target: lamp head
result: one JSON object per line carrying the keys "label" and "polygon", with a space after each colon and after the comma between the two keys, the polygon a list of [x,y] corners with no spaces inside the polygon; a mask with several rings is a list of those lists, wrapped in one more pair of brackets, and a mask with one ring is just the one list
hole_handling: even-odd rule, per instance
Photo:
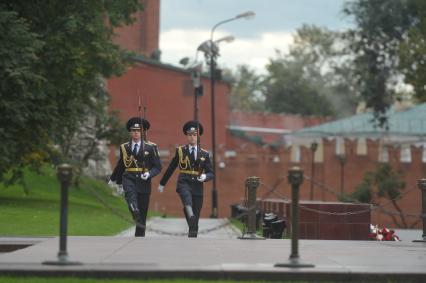
{"label": "lamp head", "polygon": [[249,19],[253,19],[255,17],[255,13],[252,11],[248,11],[246,12],[245,12],[236,16],[235,19],[241,19],[239,18]]}
{"label": "lamp head", "polygon": [[229,43],[235,40],[235,37],[231,35],[229,35],[224,37],[223,37],[214,41],[215,44],[217,44],[221,42],[225,42]]}
{"label": "lamp head", "polygon": [[189,57],[185,57],[181,59],[180,59],[179,63],[184,66],[186,66],[189,62]]}

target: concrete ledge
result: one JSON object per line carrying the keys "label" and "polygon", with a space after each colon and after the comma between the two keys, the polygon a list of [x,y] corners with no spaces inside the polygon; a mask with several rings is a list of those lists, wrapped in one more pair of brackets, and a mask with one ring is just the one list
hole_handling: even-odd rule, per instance
{"label": "concrete ledge", "polygon": [[304,269],[299,270],[283,269],[275,271],[255,270],[198,270],[167,270],[161,269],[139,270],[113,267],[106,269],[98,269],[94,268],[80,269],[64,268],[60,270],[54,270],[40,269],[36,267],[27,266],[25,269],[8,268],[0,270],[0,275],[5,276],[28,277],[69,277],[88,278],[111,279],[179,279],[231,280],[272,281],[309,281],[316,282],[320,281],[343,282],[415,282],[424,283],[426,279],[425,274],[421,273],[360,273],[328,271],[320,272]]}
{"label": "concrete ledge", "polygon": [[40,276],[57,277],[66,276],[108,278],[173,278],[255,280],[298,280],[313,281],[326,280],[331,281],[426,282],[426,243],[360,241],[304,240],[299,241],[299,253],[303,262],[314,264],[314,268],[283,268],[273,267],[277,263],[287,262],[291,248],[291,240],[270,239],[259,241],[229,239],[170,237],[162,238],[100,237],[68,237],[68,252],[71,260],[84,263],[79,266],[54,266],[41,264],[47,260],[56,260],[59,244],[58,238],[46,239],[27,248],[8,253],[0,254],[0,275],[23,276]]}

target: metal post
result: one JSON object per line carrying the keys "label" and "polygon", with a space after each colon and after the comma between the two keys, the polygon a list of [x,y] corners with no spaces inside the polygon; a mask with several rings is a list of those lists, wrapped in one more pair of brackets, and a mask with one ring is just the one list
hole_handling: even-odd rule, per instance
{"label": "metal post", "polygon": [[245,184],[247,191],[248,191],[247,196],[248,197],[247,204],[247,232],[242,235],[239,239],[266,239],[256,235],[256,213],[257,207],[256,202],[257,200],[256,195],[256,191],[260,183],[259,177],[252,176],[247,178]]}
{"label": "metal post", "polygon": [[[211,91],[211,117],[212,139],[212,169],[214,173],[212,183],[212,211],[210,217],[213,218],[218,218],[218,199],[216,187],[216,144],[215,121],[215,63],[216,65],[215,58],[216,55],[212,51],[210,58],[210,69]],[[213,48],[213,41],[211,41],[211,48]]]}
{"label": "metal post", "polygon": [[289,258],[289,262],[283,263],[279,263],[275,264],[275,267],[297,267],[295,268],[304,267],[314,267],[314,265],[306,263],[301,263],[299,259],[298,247],[299,227],[299,188],[303,181],[303,170],[298,167],[293,167],[289,170],[288,177],[288,181],[292,187],[292,226],[291,253]]}
{"label": "metal post", "polygon": [[58,166],[57,172],[57,176],[60,182],[61,186],[61,191],[60,214],[60,229],[59,250],[56,261],[46,261],[42,264],[51,265],[79,265],[82,263],[78,262],[70,261],[68,257],[67,248],[67,225],[68,203],[68,188],[71,183],[73,174],[72,173],[72,166],[66,164],[62,164]]}
{"label": "metal post", "polygon": [[418,184],[419,189],[421,190],[422,198],[422,213],[421,217],[422,217],[423,230],[422,239],[420,240],[415,240],[412,242],[426,242],[426,179],[420,179],[417,184]]}
{"label": "metal post", "polygon": [[340,186],[341,194],[345,193],[344,192],[344,169],[346,160],[346,156],[342,154],[338,154],[340,155],[337,155],[337,159],[339,160],[341,168],[340,169]]}
{"label": "metal post", "polygon": [[315,153],[318,147],[318,143],[314,141],[311,145],[310,150],[311,148],[312,153],[311,166],[311,175],[310,192],[310,200],[313,200],[314,196],[314,187],[315,169]]}

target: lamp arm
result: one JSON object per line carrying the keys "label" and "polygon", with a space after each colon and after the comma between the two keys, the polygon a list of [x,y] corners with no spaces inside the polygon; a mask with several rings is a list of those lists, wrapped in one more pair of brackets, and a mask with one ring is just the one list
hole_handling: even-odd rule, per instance
{"label": "lamp arm", "polygon": [[221,25],[228,22],[233,21],[239,18],[234,17],[226,20],[224,20],[222,21],[217,23],[217,24],[214,25],[211,31],[211,33],[210,40],[213,41],[213,35],[216,28]]}

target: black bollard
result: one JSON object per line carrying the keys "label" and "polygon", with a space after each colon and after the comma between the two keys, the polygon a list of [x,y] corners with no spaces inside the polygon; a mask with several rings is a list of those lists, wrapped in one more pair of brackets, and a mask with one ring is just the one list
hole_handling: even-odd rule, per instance
{"label": "black bollard", "polygon": [[80,262],[70,261],[68,257],[67,248],[67,226],[68,204],[68,188],[71,183],[72,179],[72,166],[66,164],[62,164],[58,166],[57,172],[57,176],[60,182],[61,186],[61,192],[60,215],[60,228],[59,251],[57,256],[57,260],[43,262],[43,264],[50,265],[80,265]]}
{"label": "black bollard", "polygon": [[420,179],[417,184],[418,184],[418,186],[421,191],[422,197],[421,196],[422,202],[422,213],[421,217],[422,217],[423,230],[422,239],[420,240],[415,240],[412,242],[426,242],[426,179]]}
{"label": "black bollard", "polygon": [[309,267],[314,267],[313,264],[304,263],[300,262],[300,259],[298,251],[299,217],[299,188],[303,181],[303,170],[298,167],[294,167],[289,170],[288,181],[292,187],[292,228],[291,232],[292,236],[291,243],[291,254],[289,258],[289,262],[283,263],[278,263],[273,266],[277,267],[290,267],[294,268]]}
{"label": "black bollard", "polygon": [[242,235],[239,239],[266,239],[262,237],[257,235],[256,234],[256,191],[260,183],[259,177],[252,176],[246,179],[245,185],[248,192],[247,209],[247,232]]}

